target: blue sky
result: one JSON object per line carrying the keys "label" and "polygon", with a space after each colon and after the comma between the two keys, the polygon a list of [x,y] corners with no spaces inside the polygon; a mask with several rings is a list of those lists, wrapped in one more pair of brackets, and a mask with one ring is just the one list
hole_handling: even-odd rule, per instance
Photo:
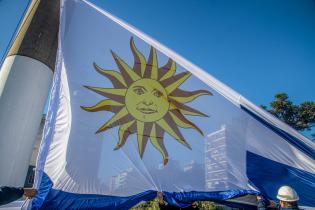
{"label": "blue sky", "polygon": [[[282,91],[288,93],[293,101],[299,103],[306,100],[315,100],[315,1],[311,0],[202,0],[197,1],[179,0],[161,0],[157,1],[137,0],[130,1],[116,0],[90,0],[95,4],[127,22],[144,32],[202,68],[258,105],[267,103],[272,100],[275,93]],[[16,27],[29,1],[13,0],[0,0],[0,56],[3,56]]]}
{"label": "blue sky", "polygon": [[139,0],[133,1],[113,0],[109,1],[99,0],[92,0],[92,2],[131,24],[180,54],[257,104],[267,104],[273,97],[276,92],[282,91],[287,92],[295,102],[301,102],[305,100],[315,100],[315,2],[311,0],[212,0],[197,1],[169,0],[151,1]]}
{"label": "blue sky", "polygon": [[[201,1],[163,0],[156,1],[136,0],[132,1],[114,0],[91,0],[95,4],[136,27],[202,68],[258,105],[268,103],[273,97],[276,92],[282,91],[287,92],[292,99],[297,103],[307,100],[315,100],[315,1],[311,0],[208,0]],[[2,57],[20,18],[29,0],[0,0],[0,53]]]}

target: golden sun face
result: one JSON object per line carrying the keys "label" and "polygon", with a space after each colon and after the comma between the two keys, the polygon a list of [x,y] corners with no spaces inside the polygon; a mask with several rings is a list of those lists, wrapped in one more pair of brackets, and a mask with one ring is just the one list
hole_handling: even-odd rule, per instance
{"label": "golden sun face", "polygon": [[114,150],[120,149],[125,143],[131,134],[137,134],[138,150],[142,159],[148,140],[150,140],[153,146],[160,152],[163,157],[164,166],[168,163],[169,156],[164,144],[164,133],[166,132],[176,140],[191,150],[190,146],[185,140],[178,127],[195,129],[203,136],[202,132],[194,123],[187,119],[185,115],[208,117],[205,114],[184,104],[190,102],[203,95],[213,95],[209,91],[205,90],[185,91],[178,88],[191,76],[191,72],[183,72],[176,75],[176,63],[171,59],[163,66],[159,68],[156,52],[155,48],[151,47],[150,54],[147,62],[140,51],[136,47],[131,37],[130,45],[134,58],[133,69],[112,51],[112,55],[120,71],[107,70],[103,69],[94,63],[94,67],[98,73],[108,78],[113,83],[113,88],[105,88],[86,86],[85,87],[107,98],[90,107],[80,106],[83,110],[90,112],[107,111],[115,113],[110,119],[95,132],[97,133],[104,132],[109,129],[114,127],[119,126],[118,133],[119,140]]}
{"label": "golden sun face", "polygon": [[152,122],[157,121],[164,117],[167,112],[168,112],[170,104],[167,98],[167,93],[160,83],[155,80],[149,79],[141,79],[134,82],[127,90],[125,101],[126,107],[129,113],[137,120],[144,122]]}

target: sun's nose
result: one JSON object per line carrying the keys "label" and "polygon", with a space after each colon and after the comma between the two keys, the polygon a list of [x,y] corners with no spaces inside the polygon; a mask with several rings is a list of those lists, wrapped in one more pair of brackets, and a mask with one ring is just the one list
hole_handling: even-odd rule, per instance
{"label": "sun's nose", "polygon": [[143,103],[144,105],[149,106],[153,104],[154,103],[150,100],[144,100]]}

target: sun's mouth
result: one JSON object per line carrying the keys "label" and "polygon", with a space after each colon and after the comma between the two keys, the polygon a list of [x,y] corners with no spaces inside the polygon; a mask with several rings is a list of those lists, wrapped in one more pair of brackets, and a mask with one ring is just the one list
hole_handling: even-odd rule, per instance
{"label": "sun's mouth", "polygon": [[140,112],[146,114],[150,114],[157,113],[157,110],[156,109],[152,109],[148,107],[137,107],[136,109]]}

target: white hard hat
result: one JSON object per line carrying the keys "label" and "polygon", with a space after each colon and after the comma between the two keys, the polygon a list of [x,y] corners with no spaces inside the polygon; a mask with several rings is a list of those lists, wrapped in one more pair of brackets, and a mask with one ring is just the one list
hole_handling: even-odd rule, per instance
{"label": "white hard hat", "polygon": [[280,187],[278,191],[277,198],[282,201],[292,202],[300,200],[299,199],[299,198],[296,191],[292,188],[289,186],[284,186]]}

